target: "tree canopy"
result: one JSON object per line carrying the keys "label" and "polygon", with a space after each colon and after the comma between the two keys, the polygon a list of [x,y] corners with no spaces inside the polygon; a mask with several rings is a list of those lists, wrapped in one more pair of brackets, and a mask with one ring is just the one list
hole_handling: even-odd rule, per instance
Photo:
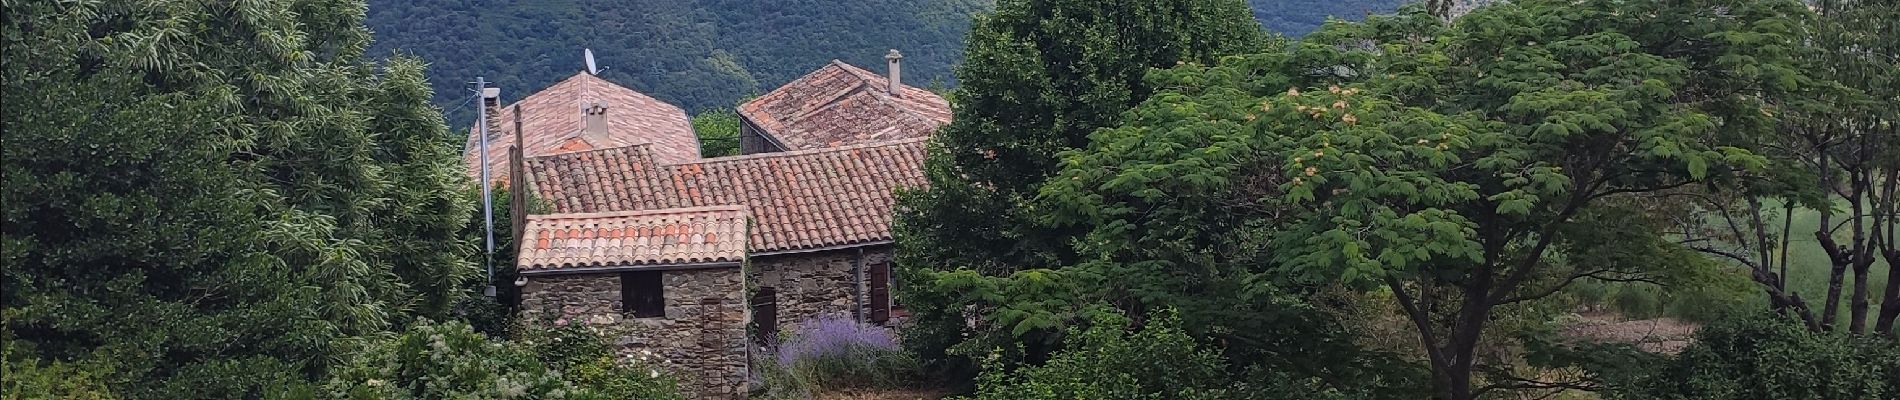
{"label": "tree canopy", "polygon": [[4,323],[13,355],[102,365],[101,381],[130,398],[253,397],[295,386],[321,373],[334,339],[385,330],[408,315],[444,316],[473,272],[461,231],[470,210],[454,147],[435,108],[419,62],[408,58],[373,64],[361,57],[369,41],[361,2],[317,1],[224,4],[137,1],[133,2],[8,2],[5,16],[4,208]]}

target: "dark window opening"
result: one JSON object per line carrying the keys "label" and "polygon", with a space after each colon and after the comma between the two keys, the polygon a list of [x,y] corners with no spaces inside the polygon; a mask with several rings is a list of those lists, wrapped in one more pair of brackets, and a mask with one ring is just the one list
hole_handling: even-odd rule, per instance
{"label": "dark window opening", "polygon": [[661,271],[632,271],[620,273],[622,312],[637,318],[664,317],[665,313],[664,297],[661,276]]}
{"label": "dark window opening", "polygon": [[775,289],[771,287],[758,287],[755,292],[751,301],[753,325],[756,339],[760,345],[765,346],[776,345],[778,327]]}

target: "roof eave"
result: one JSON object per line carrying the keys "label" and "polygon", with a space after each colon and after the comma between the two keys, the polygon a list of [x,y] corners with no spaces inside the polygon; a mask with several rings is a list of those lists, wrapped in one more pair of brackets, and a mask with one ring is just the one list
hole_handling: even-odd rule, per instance
{"label": "roof eave", "polygon": [[737,261],[728,261],[724,262],[681,264],[633,265],[614,265],[573,268],[521,269],[519,274],[526,276],[544,276],[574,274],[603,273],[633,271],[656,271],[710,269],[736,267],[740,266],[744,263]]}

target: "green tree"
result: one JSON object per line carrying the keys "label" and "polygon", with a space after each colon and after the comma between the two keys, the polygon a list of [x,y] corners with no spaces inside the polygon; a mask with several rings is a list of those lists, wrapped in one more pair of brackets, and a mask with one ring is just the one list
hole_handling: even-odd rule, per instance
{"label": "green tree", "polygon": [[[372,264],[392,268],[415,295],[411,312],[432,318],[446,318],[452,304],[462,296],[461,286],[476,277],[473,263],[469,263],[473,242],[462,233],[471,217],[480,215],[470,204],[478,201],[470,190],[458,148],[445,127],[440,111],[429,103],[431,95],[420,61],[397,57],[389,61],[388,71],[377,84],[364,113],[370,118],[366,131],[372,133],[376,142],[369,164],[380,169],[385,198],[377,200],[370,220],[361,221],[362,237],[373,243]],[[497,206],[507,210],[505,190]]]}
{"label": "green tree", "polygon": [[906,265],[967,266],[998,272],[1019,266],[1060,265],[1072,260],[1064,235],[1046,230],[1027,214],[1027,203],[1042,180],[1056,170],[1058,152],[1087,145],[1089,131],[1118,122],[1121,112],[1146,98],[1153,90],[1141,80],[1150,69],[1191,61],[1200,62],[1263,44],[1262,33],[1242,2],[1225,0],[1119,1],[1024,0],[1000,2],[994,14],[978,17],[968,39],[965,61],[957,72],[960,85],[951,96],[959,100],[952,123],[938,130],[927,167],[930,189],[906,196],[900,224]]}
{"label": "green tree", "polygon": [[[1262,44],[1264,36],[1242,2],[1229,0],[1127,1],[1022,0],[998,2],[995,13],[978,17],[968,37],[965,60],[957,70],[960,85],[949,97],[957,99],[953,122],[936,132],[926,170],[930,189],[903,195],[896,224],[901,264],[914,267],[901,272],[904,302],[917,312],[911,345],[924,351],[925,358],[939,358],[949,346],[960,342],[964,315],[951,302],[956,282],[942,282],[930,272],[972,268],[976,277],[1008,276],[1019,269],[1063,266],[1078,259],[1067,247],[1070,234],[1037,222],[1030,211],[1035,187],[1056,168],[1056,153],[1086,145],[1089,131],[1117,122],[1122,111],[1146,98],[1152,90],[1141,79],[1151,69],[1191,61],[1200,62]],[[1046,338],[1028,340],[1035,354],[1051,348],[1060,332],[1048,318],[1035,318]]]}
{"label": "green tree", "polygon": [[[1900,141],[1900,111],[1893,106],[1900,93],[1900,23],[1900,4],[1883,1],[1816,1],[1819,18],[1807,39],[1816,49],[1807,53],[1810,70],[1831,84],[1816,90],[1823,103],[1789,110],[1794,115],[1784,131],[1798,147],[1787,156],[1810,161],[1818,178],[1808,190],[1819,191],[1830,200],[1837,196],[1845,202],[1843,208],[1830,201],[1817,205],[1821,215],[1812,234],[1829,257],[1830,279],[1819,323],[1825,329],[1840,329],[1837,321],[1845,312],[1848,332],[1865,335],[1870,327],[1892,334],[1894,317],[1900,314],[1900,283],[1889,273],[1884,308],[1875,322],[1869,320],[1872,295],[1868,280],[1873,264],[1884,256],[1891,272],[1900,254],[1893,242],[1899,219],[1894,212],[1899,201]],[[1851,273],[1852,283],[1843,282]]]}
{"label": "green tree", "polygon": [[739,144],[740,124],[738,116],[732,109],[716,109],[699,113],[692,118],[692,125],[701,144],[701,156],[709,158],[736,155],[740,154]]}
{"label": "green tree", "polygon": [[458,230],[469,210],[454,187],[464,184],[448,139],[416,61],[397,60],[380,67],[362,61],[369,38],[360,1],[312,1],[233,4],[190,2],[6,2],[4,12],[4,143],[0,147],[5,226],[0,228],[0,303],[8,314],[4,329],[13,340],[31,345],[27,358],[101,365],[99,380],[123,398],[250,398],[294,390],[322,374],[333,343],[342,337],[380,332],[404,313],[442,314],[458,295],[459,280],[472,274]]}
{"label": "green tree", "polygon": [[[1772,166],[1765,171],[1738,176],[1743,191],[1722,194],[1693,191],[1657,200],[1687,202],[1678,221],[1694,249],[1751,269],[1752,278],[1767,292],[1772,308],[1795,315],[1813,330],[1841,330],[1858,334],[1892,332],[1894,316],[1900,315],[1900,280],[1892,279],[1895,258],[1895,206],[1899,204],[1900,130],[1893,122],[1900,118],[1892,104],[1900,95],[1896,54],[1900,54],[1900,5],[1878,1],[1812,1],[1818,16],[1800,30],[1805,44],[1792,52],[1810,79],[1801,82],[1795,95],[1771,97],[1763,112],[1778,116],[1779,134],[1759,137],[1746,147],[1769,158]],[[1819,269],[1826,282],[1821,288],[1788,287],[1791,243],[1811,239],[1825,259]],[[1875,298],[1877,267],[1883,258],[1887,261],[1886,291]],[[1795,227],[1794,214],[1814,212],[1813,225]],[[1873,309],[1875,302],[1883,304],[1877,315]],[[1795,275],[1802,275],[1797,258]]]}
{"label": "green tree", "polygon": [[[1223,59],[1217,67],[1185,66],[1158,77],[1166,90],[1131,112],[1127,126],[1097,133],[1089,150],[1067,153],[1062,173],[1044,186],[1041,194],[1057,208],[1055,218],[1091,228],[1083,243],[1141,243],[1118,238],[1160,231],[1191,235],[1200,227],[1171,224],[1183,215],[1241,215],[1233,226],[1257,228],[1228,234],[1250,238],[1220,256],[1266,260],[1272,267],[1249,282],[1343,282],[1388,290],[1415,327],[1439,398],[1466,399],[1523,385],[1507,375],[1509,360],[1485,359],[1476,351],[1498,309],[1538,301],[1579,279],[1667,281],[1691,275],[1702,259],[1670,240],[1630,196],[1691,185],[1728,183],[1737,172],[1761,167],[1763,158],[1736,146],[1774,131],[1763,99],[1788,95],[1804,78],[1789,55],[1806,9],[1792,2],[1743,0],[1686,2],[1552,1],[1529,0],[1481,8],[1448,24],[1416,8],[1396,18],[1332,26],[1303,40],[1292,57],[1271,54]],[[1341,85],[1303,86],[1286,78],[1332,75]]]}

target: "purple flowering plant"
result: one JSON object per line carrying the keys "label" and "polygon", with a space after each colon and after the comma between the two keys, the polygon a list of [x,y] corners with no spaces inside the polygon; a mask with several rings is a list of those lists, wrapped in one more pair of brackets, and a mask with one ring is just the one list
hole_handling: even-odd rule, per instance
{"label": "purple flowering plant", "polygon": [[808,320],[784,336],[782,341],[769,350],[763,381],[769,392],[784,395],[766,397],[800,398],[813,391],[847,388],[893,387],[905,382],[916,369],[916,358],[901,349],[892,331],[886,328],[857,322],[847,316],[825,315]]}
{"label": "purple flowering plant", "polygon": [[836,316],[824,316],[808,321],[777,348],[778,362],[783,365],[791,365],[829,358],[849,358],[876,357],[901,350],[889,329],[859,323],[847,318]]}

